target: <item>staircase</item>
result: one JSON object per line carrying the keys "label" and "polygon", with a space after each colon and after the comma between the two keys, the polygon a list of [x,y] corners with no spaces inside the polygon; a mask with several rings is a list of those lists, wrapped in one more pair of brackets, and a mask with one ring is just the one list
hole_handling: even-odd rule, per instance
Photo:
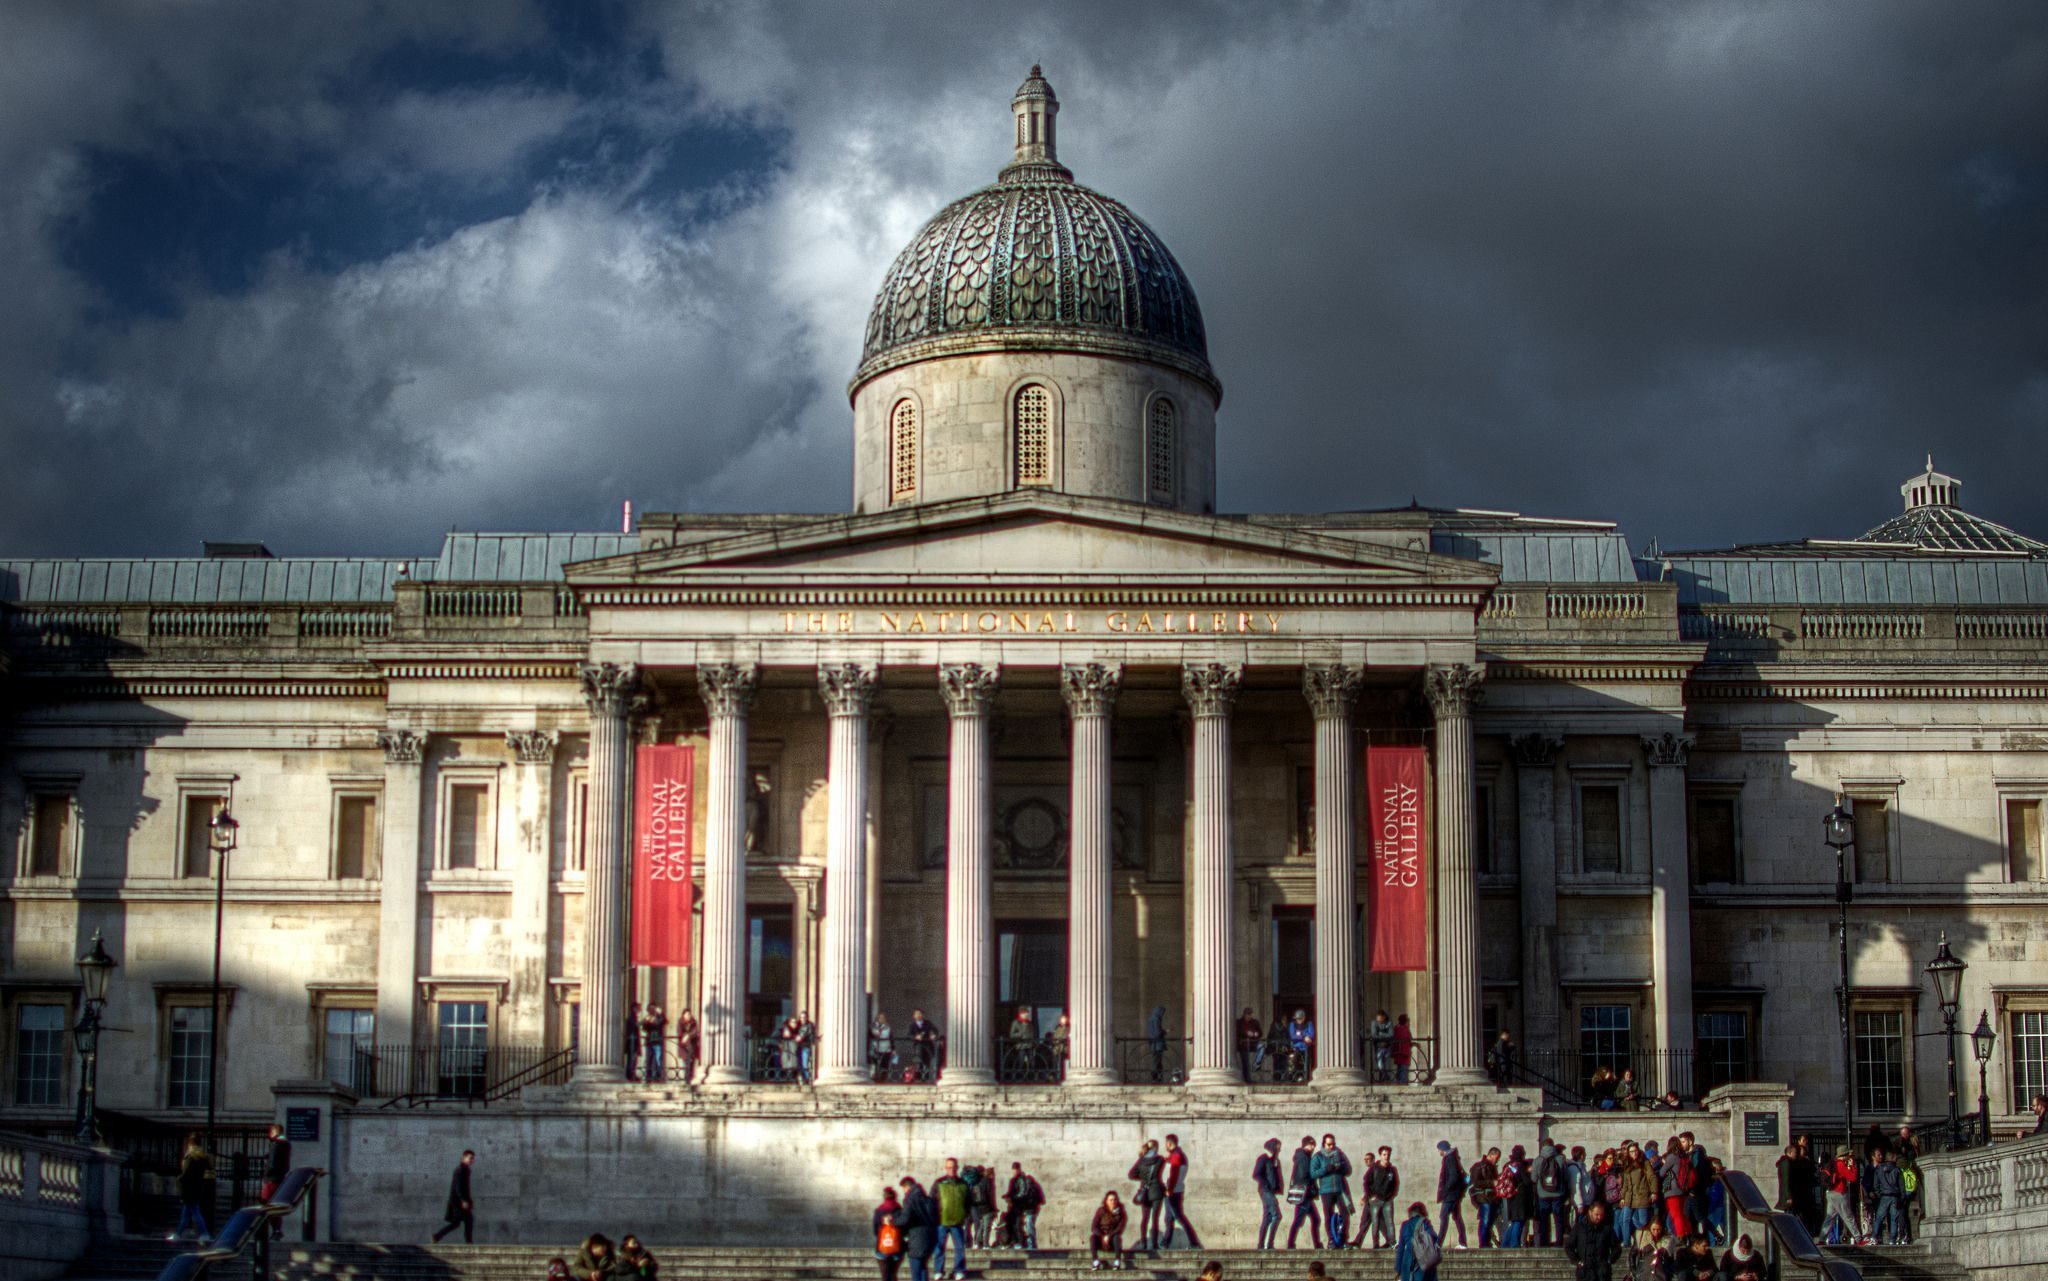
{"label": "staircase", "polygon": [[[153,1281],[173,1258],[194,1248],[193,1241],[170,1242],[157,1235],[130,1235],[103,1238],[95,1242],[87,1254],[73,1264],[64,1275],[68,1278],[85,1278],[91,1281]],[[250,1281],[253,1269],[245,1256],[217,1266],[210,1275],[220,1281]]]}

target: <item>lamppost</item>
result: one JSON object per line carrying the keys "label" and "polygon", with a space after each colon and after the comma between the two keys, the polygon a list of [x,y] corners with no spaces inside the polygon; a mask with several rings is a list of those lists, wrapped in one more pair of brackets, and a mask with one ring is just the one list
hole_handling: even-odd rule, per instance
{"label": "lamppost", "polygon": [[1952,953],[1943,931],[1936,956],[1925,968],[1934,985],[1943,1019],[1947,1062],[1947,1116],[1950,1151],[1963,1146],[1960,1130],[1958,1090],[1956,1071],[1956,1022],[1962,978],[1967,964]]}
{"label": "lamppost", "polygon": [[1980,1022],[1970,1035],[1979,1072],[1980,1092],[1977,1123],[1978,1141],[1987,1145],[1991,1140],[1987,1079],[1988,1065],[1992,1057],[1997,1036],[1989,1022],[1987,1011],[1980,1011]]}
{"label": "lamppost", "polygon": [[220,974],[224,912],[224,890],[229,871],[229,857],[235,846],[239,826],[225,801],[210,822],[210,845],[217,856],[216,875],[216,915],[214,937],[208,1053],[206,1146],[209,1153],[216,1152],[215,1142],[218,1084],[218,1048],[221,1026]]}
{"label": "lamppost", "polygon": [[102,1029],[100,1022],[112,971],[117,964],[105,950],[101,932],[96,929],[88,952],[78,958],[76,965],[81,979],[82,1005],[80,1016],[74,1030],[74,1041],[81,1060],[76,1137],[80,1142],[96,1143],[100,1140],[96,1111],[97,1043]]}
{"label": "lamppost", "polygon": [[1824,841],[1834,851],[1837,868],[1836,894],[1839,910],[1839,968],[1838,1013],[1842,1058],[1842,1080],[1843,1144],[1854,1146],[1853,1102],[1853,1074],[1850,1019],[1849,957],[1847,931],[1848,908],[1852,897],[1852,887],[1847,868],[1846,853],[1855,843],[1853,816],[1844,803],[1846,798],[1838,794],[1834,807],[1823,819]]}

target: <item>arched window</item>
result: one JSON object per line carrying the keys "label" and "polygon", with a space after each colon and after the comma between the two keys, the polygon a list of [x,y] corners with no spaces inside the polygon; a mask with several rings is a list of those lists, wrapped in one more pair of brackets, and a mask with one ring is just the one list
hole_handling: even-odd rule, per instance
{"label": "arched window", "polygon": [[1179,473],[1178,422],[1177,410],[1171,399],[1161,396],[1154,399],[1150,405],[1147,427],[1147,482],[1150,499],[1155,502],[1172,503],[1177,502]]}
{"label": "arched window", "polygon": [[1015,476],[1017,485],[1046,485],[1052,483],[1053,413],[1051,393],[1044,385],[1030,384],[1017,393],[1014,404]]}
{"label": "arched window", "polygon": [[891,412],[889,434],[890,493],[892,502],[915,498],[918,491],[920,443],[917,405],[906,397],[897,402]]}

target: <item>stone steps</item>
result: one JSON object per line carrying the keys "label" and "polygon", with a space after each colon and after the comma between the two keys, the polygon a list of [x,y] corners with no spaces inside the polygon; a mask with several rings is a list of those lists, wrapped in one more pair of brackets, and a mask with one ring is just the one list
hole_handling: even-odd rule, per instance
{"label": "stone steps", "polygon": [[[64,1276],[82,1281],[152,1281],[174,1257],[197,1248],[195,1241],[167,1242],[159,1236],[130,1235],[102,1239],[68,1269]],[[245,1255],[227,1263],[215,1265],[209,1276],[226,1281],[246,1281],[253,1274],[249,1256]],[[283,1243],[273,1243],[273,1251],[279,1250]]]}

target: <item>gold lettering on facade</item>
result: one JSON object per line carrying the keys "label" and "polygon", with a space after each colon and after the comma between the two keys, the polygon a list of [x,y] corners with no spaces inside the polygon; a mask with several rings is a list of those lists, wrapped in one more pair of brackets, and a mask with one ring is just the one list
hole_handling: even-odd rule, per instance
{"label": "gold lettering on facade", "polygon": [[1009,617],[1009,631],[1014,632],[1028,632],[1030,628],[1030,615],[1012,612]]}
{"label": "gold lettering on facade", "polygon": [[1065,626],[1064,630],[1068,633],[1074,633],[1078,631],[1076,616],[1073,612],[1067,612],[1064,617]]}
{"label": "gold lettering on facade", "polygon": [[1036,630],[1041,633],[1054,633],[1056,629],[1054,617],[1051,612],[1044,612],[1041,617],[1039,624]]}
{"label": "gold lettering on facade", "polygon": [[900,632],[902,628],[900,615],[884,612],[879,615],[882,630],[890,632]]}
{"label": "gold lettering on facade", "polygon": [[1265,617],[1268,623],[1268,627],[1271,632],[1277,634],[1280,629],[1280,615],[1273,613],[1266,613]]}
{"label": "gold lettering on facade", "polygon": [[1000,623],[1000,617],[995,612],[983,612],[976,621],[978,629],[985,633],[997,631]]}
{"label": "gold lettering on facade", "polygon": [[[1129,622],[1128,615],[1122,611],[1110,612],[1105,617],[1105,625],[1109,631],[1119,633],[1126,632],[1129,628]],[[1071,614],[1067,616],[1071,620],[1073,616]]]}
{"label": "gold lettering on facade", "polygon": [[1279,634],[1284,616],[1276,612],[1115,611],[1095,615],[1074,611],[959,612],[887,611],[863,614],[852,611],[812,612],[783,611],[779,613],[783,634],[846,634],[870,631],[919,635],[936,634],[1080,634],[1083,630],[1116,634],[1155,634],[1178,635],[1222,634],[1234,630],[1240,634]]}
{"label": "gold lettering on facade", "polygon": [[822,633],[826,630],[825,623],[825,615],[821,613],[810,613],[807,617],[806,629],[808,633],[817,634]]}

